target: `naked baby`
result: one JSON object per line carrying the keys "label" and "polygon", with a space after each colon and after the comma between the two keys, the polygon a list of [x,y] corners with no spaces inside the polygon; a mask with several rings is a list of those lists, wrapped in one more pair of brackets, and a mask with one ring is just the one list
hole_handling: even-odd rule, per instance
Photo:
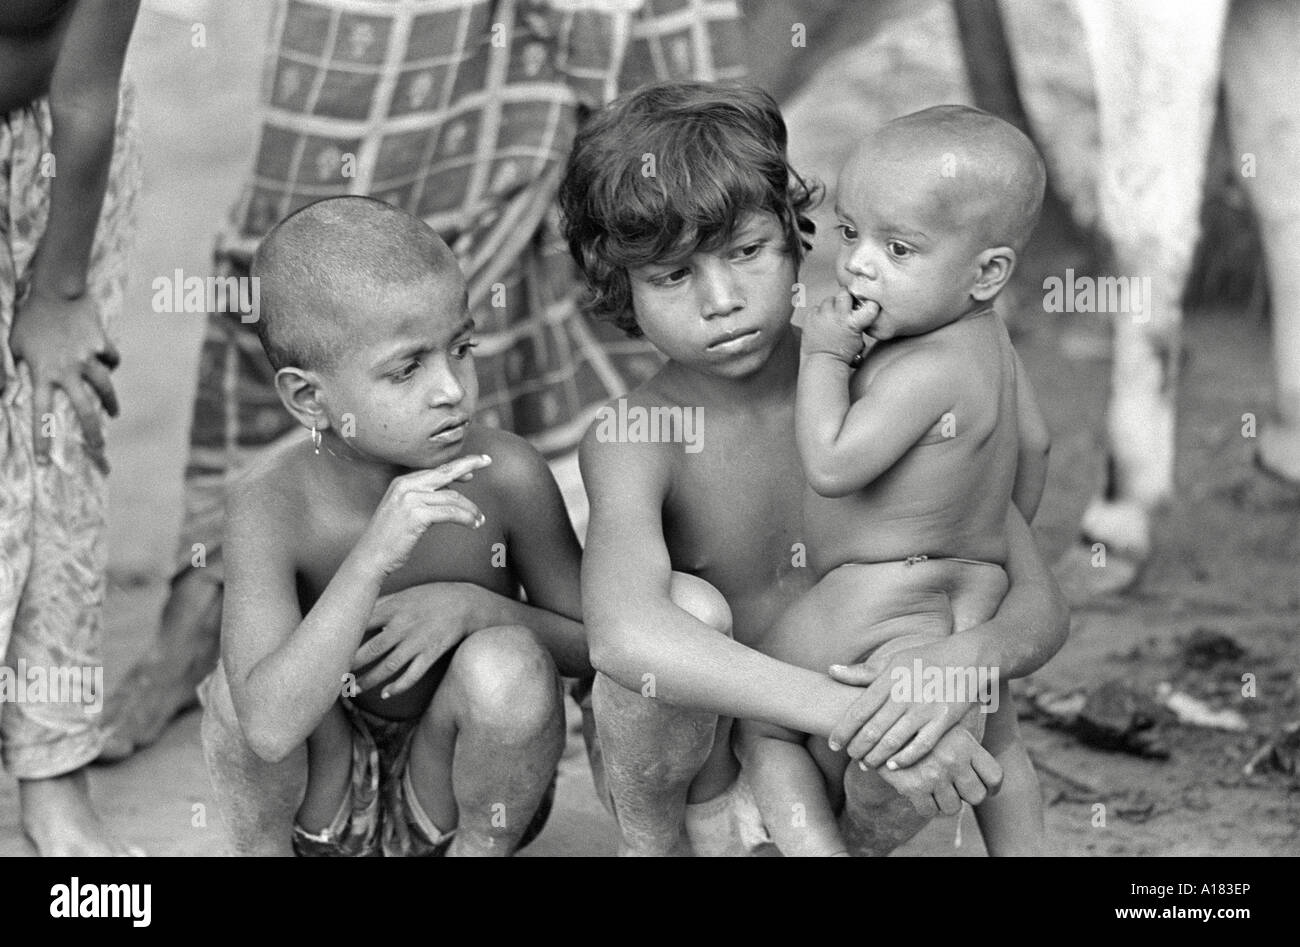
{"label": "naked baby", "polygon": [[[976,109],[945,105],[895,119],[868,136],[842,170],[836,211],[840,236],[837,276],[841,289],[809,318],[802,335],[795,433],[805,476],[804,526],[810,566],[819,581],[758,644],[774,658],[811,668],[859,662],[972,628],[994,615],[1007,590],[1007,516],[1012,501],[1028,521],[1036,510],[1046,474],[1047,433],[1024,371],[994,307],[1037,220],[1045,183],[1044,167],[1029,139],[1008,124]],[[764,723],[746,720],[739,730],[740,753],[768,827],[785,854],[848,854],[834,816],[847,757],[826,742]],[[895,706],[923,699],[970,701],[969,688],[983,689],[988,720],[983,743],[1004,768],[1004,789],[976,809],[990,853],[1027,854],[1042,850],[1042,816],[1036,778],[1017,733],[1015,711],[998,668],[973,668],[941,678],[964,693],[948,695],[908,669],[895,668]],[[893,764],[892,755],[913,735],[886,712],[874,722],[876,746],[860,760],[864,769]]]}

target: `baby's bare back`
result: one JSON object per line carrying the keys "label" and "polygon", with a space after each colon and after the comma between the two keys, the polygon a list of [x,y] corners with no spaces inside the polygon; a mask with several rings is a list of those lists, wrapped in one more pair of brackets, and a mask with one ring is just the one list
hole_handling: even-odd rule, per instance
{"label": "baby's bare back", "polygon": [[912,556],[953,557],[1003,564],[1006,557],[1005,522],[1016,474],[1018,442],[1014,351],[1000,317],[991,311],[984,315],[966,318],[922,337],[897,340],[872,350],[852,381],[851,395],[856,402],[881,368],[898,360],[940,361],[958,393],[950,409],[937,418],[929,431],[881,476],[854,494],[831,499],[806,490],[804,516],[810,562],[819,577],[846,563],[901,562]]}

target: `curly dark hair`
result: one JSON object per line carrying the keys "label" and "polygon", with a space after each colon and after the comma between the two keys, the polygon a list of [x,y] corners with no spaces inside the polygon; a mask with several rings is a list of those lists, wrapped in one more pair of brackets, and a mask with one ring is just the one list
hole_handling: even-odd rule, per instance
{"label": "curly dark hair", "polygon": [[782,225],[788,253],[800,264],[814,228],[807,214],[821,197],[821,186],[802,178],[787,162],[787,127],[773,98],[758,87],[726,83],[671,81],[641,87],[593,114],[578,133],[559,192],[565,237],[588,285],[582,308],[591,315],[611,322],[633,336],[642,335],[633,311],[628,271],[661,260],[683,258],[698,250],[714,251],[731,239],[740,218],[751,212],[771,212]]}

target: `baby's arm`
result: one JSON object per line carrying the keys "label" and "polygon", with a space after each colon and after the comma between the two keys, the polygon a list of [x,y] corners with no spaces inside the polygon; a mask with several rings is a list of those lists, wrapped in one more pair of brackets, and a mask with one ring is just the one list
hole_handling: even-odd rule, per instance
{"label": "baby's arm", "polygon": [[1050,446],[1050,435],[1038,405],[1027,373],[1017,353],[1015,360],[1018,434],[1019,438],[1017,471],[1012,496],[1013,501],[1027,522],[1032,522],[1040,502],[1047,475]]}
{"label": "baby's arm", "polygon": [[865,487],[899,461],[952,406],[956,398],[951,385],[956,373],[928,353],[897,359],[878,372],[858,402],[850,404],[849,383],[854,371],[853,361],[861,347],[862,326],[868,325],[878,310],[872,302],[857,311],[851,310],[851,296],[842,290],[822,304],[804,328],[797,392],[796,437],[803,468],[811,488],[824,497],[841,497]]}
{"label": "baby's arm", "polygon": [[482,455],[470,455],[438,468],[405,475],[393,480],[367,528],[306,616],[301,615],[297,596],[293,524],[285,518],[283,498],[266,483],[246,483],[246,490],[232,492],[227,518],[226,586],[223,612],[223,653],[237,715],[253,752],[272,763],[281,760],[306,740],[338,697],[385,576],[401,566],[425,530],[435,522],[478,523],[482,513],[463,496],[444,487],[486,464]]}

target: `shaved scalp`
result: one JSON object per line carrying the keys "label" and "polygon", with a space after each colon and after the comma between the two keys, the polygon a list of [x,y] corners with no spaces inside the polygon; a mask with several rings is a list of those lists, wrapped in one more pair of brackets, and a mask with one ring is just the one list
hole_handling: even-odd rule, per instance
{"label": "shaved scalp", "polygon": [[1013,125],[982,110],[960,105],[940,105],[909,114],[882,125],[860,145],[848,163],[866,174],[873,173],[872,166],[884,163],[906,163],[913,172],[932,180],[936,201],[955,226],[976,233],[986,246],[1008,245],[1020,253],[1037,223],[1046,185],[1046,167],[1031,140]]}
{"label": "shaved scalp", "polygon": [[436,233],[422,221],[386,203],[359,195],[325,199],[302,208],[278,223],[260,244],[249,273],[259,279],[260,306],[256,331],[275,370],[290,366],[327,371],[333,368],[369,304],[392,286],[433,281],[463,296],[464,279],[453,253]]}

